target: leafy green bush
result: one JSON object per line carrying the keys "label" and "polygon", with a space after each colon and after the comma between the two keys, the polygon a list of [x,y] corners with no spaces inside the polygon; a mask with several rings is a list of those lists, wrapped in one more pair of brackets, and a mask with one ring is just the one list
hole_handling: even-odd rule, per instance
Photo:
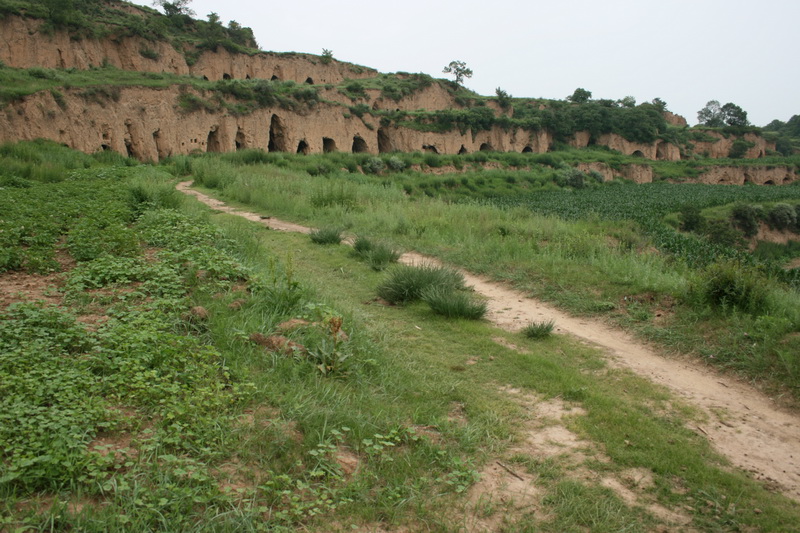
{"label": "leafy green bush", "polygon": [[702,231],[705,226],[705,220],[702,214],[701,209],[693,205],[688,204],[681,208],[680,214],[681,226],[681,230],[689,232],[695,232]]}
{"label": "leafy green bush", "polygon": [[79,220],[72,228],[67,237],[67,246],[73,258],[79,261],[91,261],[105,254],[130,257],[140,254],[139,242],[135,232],[118,222],[88,217]]}
{"label": "leafy green bush", "polygon": [[330,227],[324,227],[312,231],[309,235],[312,242],[325,245],[332,244],[339,244],[342,240],[342,231],[340,228]]}
{"label": "leafy green bush", "polygon": [[453,269],[427,264],[421,265],[399,265],[393,268],[386,279],[378,286],[377,293],[379,297],[393,304],[399,304],[406,303],[420,299],[423,292],[430,287],[437,287],[442,289],[455,290],[464,288],[464,279],[461,273]]}
{"label": "leafy green bush", "polygon": [[797,223],[797,213],[794,206],[784,203],[779,203],[772,207],[767,214],[767,222],[772,229],[781,230],[793,229]]}
{"label": "leafy green bush", "polygon": [[709,265],[703,274],[702,280],[697,288],[702,301],[713,306],[727,311],[732,310],[738,310],[753,314],[763,313],[767,311],[768,291],[769,282],[766,278],[753,268],[731,260],[724,260]]}
{"label": "leafy green bush", "polygon": [[384,161],[380,158],[376,157],[372,157],[364,164],[362,166],[363,171],[368,174],[379,174],[385,169],[385,165]]}
{"label": "leafy green bush", "polygon": [[421,292],[420,298],[427,303],[434,312],[449,318],[461,318],[473,320],[478,320],[484,317],[488,309],[486,301],[479,301],[466,292],[448,287],[438,286],[430,286]]}
{"label": "leafy green bush", "polygon": [[760,212],[761,211],[754,206],[749,204],[737,204],[732,210],[731,215],[734,225],[740,229],[748,237],[752,237],[756,235],[759,228]]}
{"label": "leafy green bush", "polygon": [[547,321],[531,322],[522,329],[522,334],[529,339],[542,339],[551,335],[555,325],[554,320],[549,320]]}

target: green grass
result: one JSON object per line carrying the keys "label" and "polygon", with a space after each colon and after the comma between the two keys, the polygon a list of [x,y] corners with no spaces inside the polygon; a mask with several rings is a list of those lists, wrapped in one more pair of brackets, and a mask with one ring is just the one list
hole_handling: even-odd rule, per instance
{"label": "green grass", "polygon": [[[428,289],[435,289],[450,292],[464,288],[464,282],[463,275],[452,269],[429,264],[421,265],[399,265],[392,268],[387,275],[385,279],[377,288],[377,293],[379,297],[393,304],[405,304],[421,299]],[[434,300],[435,295],[431,295]]]}
{"label": "green grass", "polygon": [[[62,307],[30,303],[1,311],[0,403],[0,528],[100,530],[329,530],[334,527],[454,530],[463,522],[464,493],[478,480],[478,472],[525,438],[528,408],[500,387],[517,388],[534,402],[557,397],[579,408],[567,427],[611,459],[602,465],[588,459],[583,466],[613,476],[630,467],[652,471],[655,487],[644,495],[664,506],[688,512],[695,528],[714,530],[730,528],[774,530],[797,520],[798,507],[727,467],[702,438],[685,428],[693,413],[664,391],[629,373],[608,369],[598,353],[566,337],[535,341],[497,330],[483,321],[447,320],[418,303],[394,309],[370,302],[387,276],[355,261],[347,247],[319,247],[304,236],[272,231],[230,215],[212,214],[192,201],[175,203],[162,185],[174,183],[167,174],[147,167],[106,167],[94,163],[76,176],[56,183],[31,182],[27,196],[13,196],[2,212],[16,226],[37,223],[37,208],[6,210],[50,193],[80,213],[102,212],[138,235],[142,254],[100,255],[66,271]],[[507,463],[538,471],[542,514],[524,514],[503,506],[480,509],[480,515],[505,520],[512,530],[629,529],[651,530],[663,524],[638,506],[631,506],[594,481],[575,478],[568,457],[539,458],[516,450]],[[289,353],[252,343],[253,334],[282,335],[305,349]],[[62,255],[71,218],[58,216],[69,223],[52,227],[53,246]],[[358,461],[358,471],[348,471],[336,456],[345,451]],[[75,180],[93,195],[74,195]],[[304,319],[300,327],[286,328],[288,319]],[[455,276],[444,274],[446,284],[459,285]]]}
{"label": "green grass", "polygon": [[555,322],[552,320],[546,321],[532,322],[526,325],[522,330],[522,334],[529,339],[543,339],[550,336],[555,326]]}
{"label": "green grass", "polygon": [[332,244],[340,244],[343,238],[341,229],[334,227],[324,227],[312,231],[309,235],[311,241],[317,244],[327,245]]}
{"label": "green grass", "polygon": [[[799,377],[794,357],[782,343],[791,343],[800,321],[794,278],[778,264],[761,266],[753,259],[733,249],[710,244],[702,238],[681,234],[660,220],[687,203],[704,207],[728,204],[747,197],[752,201],[787,201],[800,195],[799,187],[738,187],[655,184],[640,186],[612,183],[581,190],[545,190],[491,200],[451,202],[435,197],[407,195],[402,180],[395,181],[341,171],[325,178],[290,169],[292,158],[282,155],[279,167],[254,165],[231,167],[226,171],[237,177],[219,191],[226,200],[247,202],[248,207],[311,225],[340,224],[357,234],[365,234],[436,256],[477,273],[514,284],[518,288],[577,313],[603,315],[670,349],[694,353],[706,360],[706,353],[725,354],[709,360],[750,376],[786,396],[795,398]],[[763,306],[755,313],[771,323],[784,325],[777,330],[770,326],[769,341],[744,348],[738,337],[721,333],[736,330],[738,318],[719,300],[697,298],[697,289],[713,276],[710,265],[734,258],[744,270],[769,279]],[[461,175],[445,177],[438,177],[461,186]],[[340,201],[318,201],[319,197],[347,199]],[[513,186],[523,186],[527,182],[518,178]],[[353,159],[337,154],[335,159],[345,161]],[[302,191],[322,191],[308,196]],[[270,180],[259,178],[269,172]]]}
{"label": "green grass", "polygon": [[477,300],[465,291],[457,291],[450,288],[433,285],[427,288],[422,291],[420,296],[421,300],[428,304],[435,313],[450,318],[462,318],[472,320],[478,320],[483,318],[487,312],[487,306],[486,302]]}

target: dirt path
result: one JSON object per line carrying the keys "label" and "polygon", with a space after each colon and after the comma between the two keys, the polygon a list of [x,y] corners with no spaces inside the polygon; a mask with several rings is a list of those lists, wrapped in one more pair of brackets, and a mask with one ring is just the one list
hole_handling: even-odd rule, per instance
{"label": "dirt path", "polygon": [[[554,320],[559,332],[570,334],[605,351],[614,365],[630,369],[636,373],[669,388],[686,401],[706,413],[708,421],[701,426],[696,425],[692,428],[707,437],[716,450],[737,466],[752,473],[753,477],[793,499],[800,502],[800,417],[783,411],[757,390],[695,363],[665,358],[622,331],[590,319],[574,317],[507,287],[464,272],[467,283],[487,298],[489,307],[488,320],[502,329],[515,332],[531,321]],[[214,209],[262,223],[274,230],[308,233],[310,228],[234,209],[219,201],[190,188],[191,181],[178,184],[178,190],[194,196]],[[435,259],[408,252],[400,259],[405,263],[437,263]]]}

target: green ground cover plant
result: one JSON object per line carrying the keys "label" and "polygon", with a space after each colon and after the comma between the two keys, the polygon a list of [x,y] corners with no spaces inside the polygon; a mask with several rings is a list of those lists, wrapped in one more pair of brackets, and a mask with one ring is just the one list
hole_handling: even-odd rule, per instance
{"label": "green ground cover plant", "polygon": [[[392,308],[370,302],[386,275],[356,261],[345,247],[319,247],[304,236],[272,231],[230,215],[217,215],[170,192],[187,161],[172,161],[159,168],[89,160],[58,181],[30,181],[23,197],[15,187],[0,190],[3,218],[10,226],[47,227],[56,258],[72,255],[66,239],[74,224],[102,216],[137,236],[139,250],[109,251],[82,260],[57,263],[64,282],[51,290],[60,303],[21,302],[0,311],[0,529],[148,530],[325,531],[336,527],[458,530],[466,520],[497,517],[508,530],[563,530],[572,528],[654,530],[664,521],[592,481],[573,479],[568,458],[543,459],[517,452],[507,463],[536,475],[544,494],[542,515],[518,514],[501,505],[465,510],[466,493],[480,481],[482,468],[524,435],[526,410],[498,386],[514,387],[539,400],[561,398],[578,408],[569,428],[604,451],[604,476],[639,467],[654,473],[654,487],[645,497],[688,513],[693,527],[774,530],[797,519],[797,506],[729,467],[685,423],[691,412],[645,381],[607,366],[595,351],[563,337],[534,341],[499,331],[482,321],[452,321],[416,304]],[[351,207],[302,205],[308,215],[354,223],[404,196],[401,191],[364,183],[352,188],[356,203]],[[375,220],[369,235],[392,234],[392,240],[421,243],[447,228],[435,218],[394,211],[392,220]],[[486,208],[421,199],[414,202],[459,219],[461,210],[475,222]],[[62,216],[48,227],[36,209],[9,209],[50,196],[65,204],[38,204]],[[276,186],[309,186],[302,176],[277,168]],[[554,219],[536,219],[547,224],[548,238],[570,234],[570,224]],[[523,220],[502,219],[510,231],[502,239],[519,234]],[[490,209],[482,222],[494,228],[501,220]],[[23,262],[15,274],[37,276],[36,269]],[[246,172],[237,167],[227,190]],[[77,182],[93,194],[80,196]]]}
{"label": "green ground cover plant", "polygon": [[[558,303],[573,312],[604,315],[671,349],[686,351],[789,393],[794,398],[799,376],[792,352],[797,348],[794,333],[800,324],[796,288],[797,270],[784,271],[781,264],[762,264],[750,254],[694,235],[681,233],[663,222],[664,217],[688,205],[704,209],[743,201],[790,202],[800,194],[797,186],[769,187],[736,187],[659,183],[640,185],[612,182],[582,189],[567,187],[523,192],[527,179],[502,180],[505,186],[518,187],[518,195],[482,195],[456,202],[436,194],[409,197],[404,179],[415,179],[406,171],[399,180],[340,171],[327,177],[309,175],[291,168],[291,159],[282,154],[283,164],[277,167],[237,166],[238,177],[219,191],[226,199],[242,201],[268,213],[311,224],[339,224],[351,231],[391,240],[406,248],[432,254],[481,274],[508,281],[538,297]],[[732,261],[738,270],[737,277],[763,284],[767,293],[757,311],[742,314],[723,299],[702,297],[701,287],[715,277],[716,264]],[[346,205],[305,200],[300,191],[320,189],[348,191]],[[743,349],[740,341],[748,320],[764,316],[756,328],[764,328],[764,341]],[[460,174],[438,177],[464,189]],[[477,172],[475,185],[490,183]],[[258,178],[269,171],[269,181]]]}

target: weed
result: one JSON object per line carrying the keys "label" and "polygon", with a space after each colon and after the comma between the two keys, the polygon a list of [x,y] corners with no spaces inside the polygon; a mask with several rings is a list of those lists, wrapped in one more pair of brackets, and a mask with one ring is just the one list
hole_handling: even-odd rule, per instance
{"label": "weed", "polygon": [[549,337],[553,332],[555,324],[554,320],[548,320],[546,321],[535,321],[528,324],[522,329],[522,333],[526,338],[538,340]]}
{"label": "weed", "polygon": [[427,303],[434,312],[449,318],[463,318],[473,320],[478,320],[484,317],[488,310],[486,301],[478,301],[468,293],[464,291],[460,291],[445,287],[433,286],[429,286],[420,295],[421,299]]}
{"label": "weed", "polygon": [[309,236],[312,242],[323,245],[336,244],[340,244],[343,238],[341,229],[336,227],[323,227],[310,232]]}
{"label": "weed", "polygon": [[378,296],[391,303],[406,303],[420,299],[424,291],[431,287],[449,290],[464,289],[464,279],[461,273],[453,269],[426,264],[418,266],[401,265],[394,267],[387,277],[377,288]]}
{"label": "weed", "polygon": [[354,242],[353,249],[353,255],[365,261],[373,270],[378,271],[383,270],[393,263],[395,263],[399,260],[401,253],[393,248],[383,243],[374,242],[363,236],[357,236]]}

